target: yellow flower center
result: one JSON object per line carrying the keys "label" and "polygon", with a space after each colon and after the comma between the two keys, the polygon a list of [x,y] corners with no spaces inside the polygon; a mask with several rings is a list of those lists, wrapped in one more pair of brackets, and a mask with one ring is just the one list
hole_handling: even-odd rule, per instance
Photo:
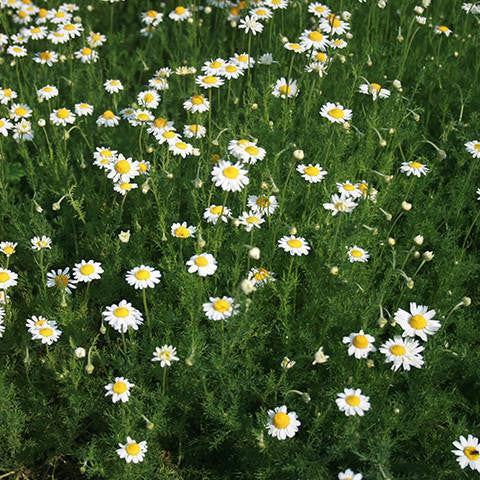
{"label": "yellow flower center", "polygon": [[221,215],[223,211],[223,207],[221,206],[214,206],[210,207],[210,212],[215,215]]}
{"label": "yellow flower center", "polygon": [[217,77],[213,76],[206,76],[205,78],[204,76],[203,82],[206,84],[213,84],[217,83]]}
{"label": "yellow flower center", "polygon": [[126,446],[126,452],[131,456],[136,456],[140,453],[141,449],[140,445],[137,443],[131,443]]}
{"label": "yellow flower center", "polygon": [[81,49],[82,56],[83,55],[88,56],[92,54],[92,49],[88,47],[85,47]]}
{"label": "yellow flower center", "polygon": [[70,111],[69,110],[65,108],[62,108],[57,111],[56,116],[60,119],[65,119],[69,117],[70,113]]}
{"label": "yellow flower center", "polygon": [[334,108],[328,111],[328,115],[336,119],[340,119],[344,117],[344,112],[342,109]]}
{"label": "yellow flower center", "polygon": [[60,288],[65,288],[67,287],[69,282],[69,278],[65,275],[61,274],[62,275],[57,275],[54,280],[57,287]]}
{"label": "yellow flower center", "polygon": [[186,8],[182,6],[177,6],[175,9],[175,13],[178,15],[182,15],[184,12],[185,14]]}
{"label": "yellow flower center", "polygon": [[164,138],[169,139],[173,138],[176,135],[174,131],[170,130],[163,132],[162,135]]}
{"label": "yellow flower center", "polygon": [[15,114],[20,117],[23,116],[25,116],[27,113],[27,109],[23,107],[17,107],[15,110]]}
{"label": "yellow flower center", "polygon": [[124,307],[118,307],[116,308],[115,309],[113,313],[115,317],[124,318],[128,316],[129,314],[130,313],[128,308]]}
{"label": "yellow flower center", "polygon": [[401,356],[405,355],[406,351],[405,347],[402,345],[394,345],[390,347],[390,352],[395,356]]}
{"label": "yellow flower center", "polygon": [[147,11],[146,15],[151,18],[155,18],[157,15],[157,11],[153,10],[148,10],[150,11]]}
{"label": "yellow flower center", "polygon": [[223,169],[223,175],[228,178],[231,179],[235,179],[239,176],[240,172],[239,172],[238,168],[237,168],[233,166],[229,166]]}
{"label": "yellow flower center", "polygon": [[475,145],[473,147],[476,151],[480,151],[480,141],[479,143],[475,143]]}
{"label": "yellow flower center", "polygon": [[371,90],[372,89],[378,93],[381,89],[381,85],[377,83],[371,83],[370,86]]}
{"label": "yellow flower center", "polygon": [[44,337],[49,337],[53,335],[54,334],[54,330],[52,328],[46,327],[44,328],[42,328],[39,330],[39,334]]}
{"label": "yellow flower center", "polygon": [[279,86],[279,92],[283,95],[289,95],[291,93],[292,89],[289,85],[283,85]]}
{"label": "yellow flower center", "polygon": [[259,151],[259,149],[255,146],[249,146],[245,148],[245,152],[252,156],[254,156],[258,155]]}
{"label": "yellow flower center", "polygon": [[221,68],[223,64],[223,63],[218,61],[214,61],[210,63],[210,68],[217,69]]}
{"label": "yellow flower center", "polygon": [[192,96],[191,100],[192,104],[196,105],[200,105],[204,103],[204,100],[202,96],[196,95],[194,96]]}
{"label": "yellow flower center", "polygon": [[103,116],[103,118],[107,120],[111,120],[115,118],[115,114],[110,110],[108,110],[104,112],[102,116]]}
{"label": "yellow flower center", "polygon": [[348,183],[343,185],[344,190],[349,191],[355,191],[356,187],[354,185],[350,184],[349,185]]}
{"label": "yellow flower center", "polygon": [[323,34],[318,31],[313,31],[308,34],[308,38],[311,40],[315,42],[320,42],[322,41],[324,37]]}
{"label": "yellow flower center", "polygon": [[304,173],[309,176],[316,176],[320,173],[320,169],[314,166],[308,166],[304,169]]}
{"label": "yellow flower center", "polygon": [[151,277],[151,273],[147,270],[145,269],[141,269],[136,272],[134,276],[138,280],[144,281],[149,279]]}
{"label": "yellow flower center", "polygon": [[256,201],[256,205],[257,205],[261,208],[267,208],[270,204],[268,197],[262,196],[263,197],[258,197]]}
{"label": "yellow flower center", "polygon": [[142,122],[145,122],[149,120],[150,118],[150,117],[147,113],[143,112],[141,112],[137,115],[136,119]]}
{"label": "yellow flower center", "polygon": [[465,455],[469,460],[474,461],[478,460],[480,457],[480,453],[477,449],[476,447],[470,446],[466,446],[463,451]]}
{"label": "yellow flower center", "polygon": [[219,299],[214,302],[213,307],[217,312],[224,313],[230,310],[231,308],[231,306],[229,302],[223,299]]}
{"label": "yellow flower center", "polygon": [[208,265],[208,261],[206,257],[202,256],[198,256],[195,260],[195,264],[199,267],[204,267]]}
{"label": "yellow flower center", "polygon": [[260,281],[264,280],[265,279],[269,276],[269,271],[263,268],[260,268],[255,274],[254,276],[255,280]]}
{"label": "yellow flower center", "polygon": [[287,242],[287,244],[291,247],[297,249],[295,248],[300,248],[302,245],[302,241],[294,238],[295,239],[289,239]]}
{"label": "yellow flower center", "polygon": [[128,388],[125,382],[121,381],[118,381],[113,385],[112,389],[114,393],[118,394],[122,394],[126,392]]}
{"label": "yellow flower center", "polygon": [[120,174],[124,174],[128,173],[131,169],[131,167],[130,163],[126,160],[123,159],[116,162],[115,167],[115,171]]}
{"label": "yellow flower center", "polygon": [[348,405],[352,407],[356,407],[360,405],[361,400],[359,396],[357,395],[349,395],[345,397],[345,401]]}
{"label": "yellow flower center", "polygon": [[277,412],[274,416],[272,421],[274,426],[278,429],[284,429],[288,427],[291,421],[289,415],[285,413],[281,412]]}
{"label": "yellow flower center", "polygon": [[94,266],[91,264],[84,264],[80,269],[80,273],[83,275],[88,276],[94,273]]}
{"label": "yellow flower center", "polygon": [[8,272],[4,271],[0,271],[0,283],[2,283],[7,282],[10,278],[10,276]]}
{"label": "yellow flower center", "polygon": [[352,249],[350,253],[352,257],[358,258],[362,257],[363,253],[363,252],[357,249]]}
{"label": "yellow flower center", "polygon": [[420,169],[423,165],[421,163],[413,161],[414,162],[410,162],[409,165],[412,168],[416,169]]}
{"label": "yellow flower center", "polygon": [[259,223],[259,218],[255,216],[249,216],[245,219],[247,223],[251,224],[255,224]]}
{"label": "yellow flower center", "polygon": [[315,59],[320,62],[325,62],[327,59],[327,55],[323,52],[319,52],[315,55]]}
{"label": "yellow flower center", "polygon": [[353,344],[356,348],[363,349],[367,348],[369,344],[369,342],[366,336],[361,334],[355,336],[352,341]]}
{"label": "yellow flower center", "polygon": [[5,246],[3,250],[4,254],[9,255],[13,254],[15,251],[14,247],[13,247],[9,245]]}
{"label": "yellow flower center", "polygon": [[425,328],[427,325],[427,321],[424,316],[420,314],[416,314],[416,315],[411,316],[409,320],[409,323],[411,327],[417,330],[421,330]]}
{"label": "yellow flower center", "polygon": [[233,73],[237,71],[239,69],[236,66],[232,65],[227,65],[225,68],[225,70],[229,73]]}
{"label": "yellow flower center", "polygon": [[156,128],[162,128],[167,124],[167,120],[165,118],[159,117],[154,120],[154,124]]}
{"label": "yellow flower center", "polygon": [[449,28],[447,26],[441,25],[442,26],[438,26],[438,30],[439,30],[444,33],[449,32]]}
{"label": "yellow flower center", "polygon": [[63,27],[65,30],[70,31],[76,30],[76,29],[75,25],[71,24],[65,24]]}
{"label": "yellow flower center", "polygon": [[147,103],[149,103],[153,101],[154,99],[154,95],[152,93],[148,93],[144,95],[144,101]]}
{"label": "yellow flower center", "polygon": [[188,238],[190,235],[190,233],[189,229],[183,226],[179,226],[175,231],[175,235],[178,237],[183,238]]}
{"label": "yellow flower center", "polygon": [[331,23],[334,29],[335,28],[339,28],[342,24],[342,22],[337,18],[335,18]]}
{"label": "yellow flower center", "polygon": [[175,145],[177,149],[183,150],[187,149],[188,145],[184,142],[177,142]]}

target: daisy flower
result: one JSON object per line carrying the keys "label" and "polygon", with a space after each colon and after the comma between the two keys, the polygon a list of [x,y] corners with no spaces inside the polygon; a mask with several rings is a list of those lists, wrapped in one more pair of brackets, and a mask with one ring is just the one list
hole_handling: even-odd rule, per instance
{"label": "daisy flower", "polygon": [[219,219],[225,223],[227,223],[229,218],[231,218],[231,211],[228,207],[219,205],[213,204],[206,208],[203,214],[203,218],[209,223],[216,224]]}
{"label": "daisy flower", "polygon": [[117,93],[123,90],[124,89],[123,85],[120,80],[116,79],[109,79],[104,82],[104,87],[107,92],[107,93],[112,94]]}
{"label": "daisy flower", "polygon": [[33,340],[40,340],[42,344],[51,345],[56,342],[57,342],[62,333],[58,328],[55,323],[56,322],[51,322],[47,321],[43,326],[34,329],[30,332]]}
{"label": "daisy flower", "polygon": [[89,116],[93,114],[93,106],[87,103],[76,103],[74,107],[76,115],[80,117],[87,116]]}
{"label": "daisy flower", "polygon": [[401,367],[408,372],[412,367],[421,368],[424,363],[421,353],[424,349],[424,347],[419,345],[418,341],[408,338],[403,339],[402,337],[396,336],[392,339],[390,339],[381,346],[379,350],[382,353],[386,356],[385,363],[392,363],[392,370],[396,371]]}
{"label": "daisy flower", "polygon": [[325,5],[324,5],[319,2],[314,2],[308,5],[308,12],[313,14],[315,16],[321,18],[325,18],[329,16],[330,12],[330,8]]}
{"label": "daisy flower", "polygon": [[402,162],[400,170],[401,173],[405,173],[408,176],[413,175],[420,178],[422,175],[426,175],[430,169],[425,165],[416,161],[412,161],[410,162]]}
{"label": "daisy flower", "polygon": [[287,42],[282,46],[286,49],[290,51],[292,51],[296,53],[303,53],[305,50],[306,49],[304,45],[297,43]]}
{"label": "daisy flower", "polygon": [[296,97],[299,92],[296,80],[290,80],[288,81],[283,77],[278,80],[274,86],[272,91],[272,95],[283,99]]}
{"label": "daisy flower", "polygon": [[189,124],[191,125],[186,125],[185,124],[183,134],[188,138],[204,138],[206,134],[206,129],[204,126],[197,124]]}
{"label": "daisy flower", "polygon": [[346,416],[352,416],[356,415],[363,416],[365,412],[370,409],[369,397],[363,395],[361,389],[351,389],[345,388],[343,393],[337,394],[336,403],[340,411],[344,412]]}
{"label": "daisy flower", "polygon": [[106,40],[106,36],[100,33],[94,32],[90,32],[88,36],[87,37],[87,42],[90,47],[95,48],[100,46],[103,45]]}
{"label": "daisy flower", "polygon": [[107,147],[96,147],[96,151],[92,154],[95,160],[94,164],[104,169],[111,163],[116,161],[118,152]]}
{"label": "daisy flower", "polygon": [[383,88],[380,84],[376,83],[366,83],[360,85],[359,90],[360,93],[368,95],[371,95],[374,102],[378,98],[383,99],[389,97],[391,93],[390,90]]}
{"label": "daisy flower", "polygon": [[221,58],[216,58],[218,59],[208,61],[204,63],[205,64],[201,67],[201,71],[205,73],[207,75],[221,75],[227,62]]}
{"label": "daisy flower", "polygon": [[346,22],[342,20],[337,16],[331,13],[328,17],[323,19],[320,23],[320,29],[324,32],[330,34],[336,34],[341,35],[345,33],[350,29],[350,25]]}
{"label": "daisy flower", "polygon": [[255,61],[252,57],[247,54],[249,53],[243,53],[239,54],[234,54],[234,56],[229,59],[229,61],[239,66],[240,68],[245,69],[251,68],[255,63]]}
{"label": "daisy flower", "polygon": [[355,199],[360,197],[363,196],[362,190],[358,187],[360,186],[354,184],[349,181],[347,181],[342,183],[340,182],[336,183],[337,189],[339,193],[352,198]]}
{"label": "daisy flower", "polygon": [[5,105],[16,98],[17,98],[17,93],[11,89],[9,88],[0,88],[0,104]]}
{"label": "daisy flower", "polygon": [[312,49],[316,50],[325,51],[330,44],[330,42],[327,37],[323,33],[318,30],[305,30],[300,37],[300,42],[302,46],[306,49]]}
{"label": "daisy flower", "polygon": [[254,210],[256,211],[243,212],[241,216],[238,218],[239,224],[244,226],[246,232],[251,232],[255,227],[259,229],[261,224],[265,223],[265,220],[262,215],[258,210]]}
{"label": "daisy flower", "polygon": [[187,222],[184,222],[180,223],[176,223],[172,224],[171,229],[171,235],[177,238],[179,238],[183,239],[191,237],[195,237],[196,227],[192,226],[188,226]]}
{"label": "daisy flower", "polygon": [[47,85],[37,90],[37,98],[38,98],[40,102],[45,100],[49,100],[57,96],[59,92],[58,93],[58,89],[54,86],[50,85]]}
{"label": "daisy flower", "polygon": [[169,143],[169,150],[176,156],[180,156],[184,159],[188,156],[192,155],[193,153],[193,147],[191,144],[184,142],[179,138],[177,141],[173,141]]}
{"label": "daisy flower", "polygon": [[4,136],[4,137],[8,136],[8,131],[12,129],[13,125],[8,119],[4,118],[0,118],[0,134]]}
{"label": "daisy flower", "polygon": [[97,118],[96,122],[97,126],[106,127],[114,127],[118,125],[120,119],[115,113],[110,110],[106,110]]}
{"label": "daisy flower", "polygon": [[148,110],[142,109],[135,109],[127,118],[128,122],[133,126],[137,126],[147,124],[153,121],[154,117],[152,113]]}
{"label": "daisy flower", "polygon": [[301,164],[296,167],[296,169],[307,182],[312,183],[317,183],[321,182],[328,172],[322,168],[319,164],[309,164],[307,165]]}
{"label": "daisy flower", "polygon": [[244,74],[244,70],[239,67],[239,66],[232,63],[227,63],[224,68],[220,75],[226,78],[227,79],[236,79],[243,75]]}
{"label": "daisy flower", "polygon": [[259,8],[254,8],[250,10],[250,15],[255,18],[259,20],[267,20],[273,17],[273,12],[269,8],[261,7],[257,7]]}
{"label": "daisy flower", "polygon": [[410,311],[408,312],[402,309],[398,309],[394,316],[395,321],[399,324],[404,331],[403,334],[404,337],[412,337],[419,336],[423,341],[427,341],[429,335],[433,335],[440,329],[441,325],[439,321],[432,319],[435,315],[435,310],[428,310],[428,306],[421,305],[411,302],[410,305]]}
{"label": "daisy flower", "polygon": [[357,333],[352,333],[348,336],[344,337],[342,341],[344,344],[348,344],[348,355],[350,356],[354,355],[356,359],[367,358],[370,352],[375,352],[376,350],[373,344],[375,342],[375,338],[371,335],[365,334],[363,330],[361,330]]}
{"label": "daisy flower", "polygon": [[367,262],[370,257],[369,253],[367,251],[360,247],[356,246],[353,246],[348,249],[347,253],[349,260],[351,263],[360,262],[364,263]]}
{"label": "daisy flower", "polygon": [[0,242],[0,250],[7,258],[16,253],[16,248],[18,244],[16,242],[2,241],[4,242]]}
{"label": "daisy flower", "polygon": [[116,377],[113,383],[109,383],[104,387],[106,391],[105,396],[112,396],[112,402],[116,404],[119,400],[120,402],[125,403],[129,400],[130,396],[130,389],[135,386],[135,385],[123,377]]}
{"label": "daisy flower", "polygon": [[208,111],[210,108],[210,104],[209,100],[202,95],[194,95],[187,100],[183,104],[184,109],[192,113],[202,113]]}
{"label": "daisy flower", "polygon": [[195,80],[195,83],[205,89],[215,88],[219,88],[220,86],[224,84],[224,80],[222,77],[213,75],[207,75],[203,76],[197,76]]}
{"label": "daisy flower", "polygon": [[258,268],[254,267],[249,271],[247,279],[252,283],[254,287],[262,286],[275,281],[274,274],[265,268]]}
{"label": "daisy flower", "polygon": [[0,268],[0,290],[6,290],[6,289],[16,285],[17,284],[18,274],[8,269]]}
{"label": "daisy flower", "polygon": [[298,237],[294,235],[286,235],[281,238],[278,242],[278,246],[291,255],[298,255],[296,256],[308,255],[311,248],[306,240],[302,237]]}
{"label": "daisy flower", "polygon": [[273,10],[282,9],[286,9],[288,6],[288,0],[265,0],[263,3],[264,5],[269,7],[273,9]]}
{"label": "daisy flower", "polygon": [[17,104],[12,104],[12,105],[9,110],[9,117],[16,121],[23,119],[29,118],[32,114],[32,110],[28,105],[24,104],[19,104],[15,103]]}
{"label": "daisy flower", "polygon": [[38,317],[32,314],[32,318],[27,319],[26,326],[28,330],[29,333],[33,333],[36,330],[49,324],[56,326],[56,322],[54,321],[48,320],[47,318],[40,315]]}
{"label": "daisy flower", "polygon": [[343,472],[338,473],[338,480],[362,480],[364,476],[360,473],[355,473],[350,469],[348,469]]}
{"label": "daisy flower", "polygon": [[204,312],[208,319],[217,321],[221,320],[225,320],[230,317],[234,315],[238,312],[238,305],[234,303],[234,299],[230,297],[224,296],[222,297],[209,297],[209,302],[204,303],[202,307]]}
{"label": "daisy flower", "polygon": [[153,353],[153,357],[151,361],[154,362],[160,362],[161,368],[170,367],[173,362],[179,361],[179,359],[176,355],[177,353],[176,348],[171,345],[164,345],[161,347],[156,347]]}
{"label": "daisy flower", "polygon": [[45,249],[51,249],[52,242],[51,238],[44,235],[40,237],[38,236],[33,237],[30,241],[32,250],[39,251]]}
{"label": "daisy flower", "polygon": [[104,271],[102,267],[100,262],[96,262],[92,260],[87,261],[83,260],[79,263],[75,264],[73,271],[73,275],[76,282],[81,282],[88,283],[94,280],[100,279],[101,275]]}
{"label": "daisy flower", "polygon": [[335,216],[339,213],[351,213],[358,205],[354,200],[348,197],[343,194],[341,195],[333,194],[330,203],[324,203],[323,205],[324,209],[332,211],[332,216]]}
{"label": "daisy flower", "polygon": [[154,288],[160,281],[161,276],[161,272],[149,266],[141,265],[128,271],[125,278],[128,284],[136,289]]}
{"label": "daisy flower", "polygon": [[444,35],[447,37],[449,37],[451,35],[452,31],[450,28],[444,25],[438,25],[434,27],[434,31],[435,33],[440,35]]}
{"label": "daisy flower", "polygon": [[480,449],[479,442],[478,438],[473,436],[469,434],[466,439],[462,434],[459,438],[459,440],[453,442],[455,449],[451,451],[457,456],[457,461],[462,469],[465,469],[467,466],[471,469],[480,472]]}
{"label": "daisy flower", "polygon": [[140,92],[137,96],[137,102],[142,106],[146,108],[153,109],[157,108],[159,104],[160,100],[160,95],[154,90],[147,90]]}
{"label": "daisy flower", "polygon": [[471,154],[473,158],[480,158],[480,141],[476,140],[472,141],[470,141],[466,143],[465,142],[465,147],[467,151],[467,152]]}
{"label": "daisy flower", "polygon": [[264,159],[266,154],[266,150],[260,147],[253,143],[249,143],[251,144],[246,145],[237,152],[237,158],[248,164],[253,165],[258,161]]}
{"label": "daisy flower", "polygon": [[194,255],[186,262],[186,264],[189,273],[197,273],[201,277],[209,276],[214,274],[217,269],[217,262],[213,255],[206,253]]}
{"label": "daisy flower", "polygon": [[64,269],[52,270],[46,274],[47,280],[46,284],[48,288],[54,287],[67,292],[65,293],[72,294],[72,289],[76,289],[76,282],[70,278],[69,267],[67,267]]}
{"label": "daisy flower", "polygon": [[262,23],[258,21],[258,17],[254,16],[247,15],[241,19],[238,28],[244,30],[246,34],[251,34],[255,35],[262,32],[264,27]]}
{"label": "daisy flower", "polygon": [[142,22],[148,25],[156,26],[163,21],[163,14],[155,10],[152,9],[145,12],[142,12],[141,17]]}
{"label": "daisy flower", "polygon": [[269,435],[283,441],[287,438],[293,438],[299,429],[301,422],[299,421],[295,412],[288,412],[287,407],[284,405],[267,411],[268,418],[265,426]]}
{"label": "daisy flower", "polygon": [[259,212],[263,214],[270,215],[274,213],[278,206],[278,201],[274,195],[266,196],[268,195],[262,195],[258,196],[254,195],[248,195],[247,205],[251,208],[252,211]]}
{"label": "daisy flower", "polygon": [[75,114],[70,111],[69,109],[65,108],[61,108],[59,109],[55,109],[50,115],[50,120],[54,125],[59,126],[64,126],[75,123]]}
{"label": "daisy flower", "polygon": [[320,115],[328,120],[333,123],[340,123],[342,124],[348,121],[352,118],[352,111],[348,109],[345,109],[342,105],[334,103],[328,102],[321,107]]}
{"label": "daisy flower", "polygon": [[132,306],[132,304],[123,299],[119,304],[114,304],[105,308],[107,309],[101,313],[102,315],[109,325],[115,330],[119,332],[125,333],[130,327],[137,331],[139,327],[143,322],[143,318],[141,312]]}
{"label": "daisy flower", "polygon": [[26,56],[27,54],[27,50],[24,46],[20,45],[11,45],[7,48],[6,52],[10,55],[17,58],[21,58]]}
{"label": "daisy flower", "polygon": [[82,63],[88,64],[90,63],[94,63],[98,60],[99,56],[97,51],[89,47],[83,47],[83,48],[79,50],[74,53],[75,58],[79,59]]}
{"label": "daisy flower", "polygon": [[116,451],[118,456],[126,461],[126,463],[135,463],[143,462],[145,454],[147,451],[147,442],[145,441],[137,442],[131,438],[132,437],[127,436],[127,440],[125,444],[118,443],[119,447]]}
{"label": "daisy flower", "polygon": [[217,187],[221,187],[223,191],[232,192],[237,192],[242,190],[245,186],[249,184],[249,178],[245,175],[248,173],[246,169],[244,169],[242,164],[238,162],[234,164],[225,160],[221,160],[213,168],[211,173],[212,177],[212,180]]}
{"label": "daisy flower", "polygon": [[137,188],[138,188],[138,184],[129,182],[119,182],[115,184],[114,183],[113,190],[115,191],[123,196],[124,196],[129,192]]}
{"label": "daisy flower", "polygon": [[187,8],[183,6],[179,5],[173,10],[168,14],[169,18],[177,22],[186,20],[192,16],[191,11]]}
{"label": "daisy flower", "polygon": [[121,154],[119,154],[115,161],[110,163],[105,167],[109,174],[106,176],[114,182],[127,182],[139,175],[139,169],[138,162],[131,159],[133,158],[126,158]]}

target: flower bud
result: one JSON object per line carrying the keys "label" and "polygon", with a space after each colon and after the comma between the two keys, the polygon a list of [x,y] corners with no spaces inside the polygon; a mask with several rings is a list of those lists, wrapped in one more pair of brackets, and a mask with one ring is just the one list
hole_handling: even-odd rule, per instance
{"label": "flower bud", "polygon": [[387,241],[389,246],[393,247],[394,246],[396,245],[396,241],[393,237],[389,237]]}
{"label": "flower bud", "polygon": [[289,230],[289,234],[291,235],[295,235],[297,234],[297,230],[296,227],[292,226]]}
{"label": "flower bud", "polygon": [[296,160],[300,160],[300,161],[304,159],[304,151],[300,149],[298,149],[293,152],[293,155]]}
{"label": "flower bud", "polygon": [[432,260],[434,256],[434,253],[431,251],[425,251],[422,256],[425,261],[428,262]]}
{"label": "flower bud", "polygon": [[420,246],[422,245],[424,241],[424,237],[422,235],[418,235],[413,238],[414,243],[418,246]]}
{"label": "flower bud", "polygon": [[248,295],[256,290],[255,287],[251,281],[247,279],[243,279],[240,285],[240,286],[245,295]]}
{"label": "flower bud", "polygon": [[410,211],[412,207],[412,204],[406,201],[403,201],[401,205],[403,210],[406,211]]}
{"label": "flower bud", "polygon": [[248,254],[250,258],[256,260],[260,259],[260,255],[261,253],[259,248],[257,247],[253,247],[249,250]]}
{"label": "flower bud", "polygon": [[334,266],[330,268],[330,274],[334,276],[338,275],[339,273],[339,268],[336,266]]}
{"label": "flower bud", "polygon": [[118,235],[119,240],[123,243],[128,243],[131,235],[130,230],[126,230],[128,231],[121,231]]}
{"label": "flower bud", "polygon": [[465,307],[467,307],[471,305],[471,298],[469,297],[463,297],[462,302]]}
{"label": "flower bud", "polygon": [[86,350],[82,347],[77,347],[74,352],[75,357],[79,359],[84,358],[86,355]]}
{"label": "flower bud", "polygon": [[91,374],[93,373],[95,367],[90,362],[86,365],[85,369],[86,373],[90,375]]}

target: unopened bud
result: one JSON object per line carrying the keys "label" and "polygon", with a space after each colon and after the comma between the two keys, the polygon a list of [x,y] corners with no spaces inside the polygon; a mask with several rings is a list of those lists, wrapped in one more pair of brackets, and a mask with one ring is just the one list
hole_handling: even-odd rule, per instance
{"label": "unopened bud", "polygon": [[74,352],[75,357],[79,359],[84,358],[86,355],[86,350],[82,347],[77,347]]}
{"label": "unopened bud", "polygon": [[297,160],[303,160],[304,158],[304,151],[300,149],[298,149],[293,152],[294,159],[295,158]]}
{"label": "unopened bud", "polygon": [[405,211],[410,211],[412,207],[412,204],[406,201],[403,201],[401,205],[402,209]]}
{"label": "unopened bud", "polygon": [[421,235],[416,235],[413,240],[416,245],[420,246],[422,245],[424,241],[424,237]]}
{"label": "unopened bud", "polygon": [[260,255],[261,253],[259,248],[257,247],[252,247],[249,251],[248,253],[249,257],[255,260],[256,260],[260,259]]}

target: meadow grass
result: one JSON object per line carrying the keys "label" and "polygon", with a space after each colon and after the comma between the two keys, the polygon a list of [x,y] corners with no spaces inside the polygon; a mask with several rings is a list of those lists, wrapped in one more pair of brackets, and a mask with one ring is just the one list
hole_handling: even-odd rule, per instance
{"label": "meadow grass", "polygon": [[[179,4],[137,0],[123,2],[79,1],[70,21],[83,26],[80,36],[58,46],[46,39],[26,41],[27,56],[18,59],[8,51],[22,28],[39,24],[54,32],[66,22],[53,23],[60,1],[36,2],[49,11],[46,24],[29,1],[0,1],[2,42],[0,89],[13,89],[19,96],[0,105],[0,117],[12,124],[0,138],[0,240],[18,243],[11,256],[3,245],[0,271],[18,273],[18,283],[2,290],[0,345],[3,366],[0,371],[0,479],[307,479],[362,478],[337,475],[349,469],[370,480],[449,480],[479,477],[478,454],[470,468],[461,469],[451,449],[460,436],[479,435],[478,371],[480,366],[477,299],[479,291],[478,224],[479,160],[466,151],[464,143],[479,139],[479,18],[473,6],[468,13],[457,0],[435,0],[420,13],[421,1],[360,2],[356,0],[331,0],[327,6],[351,26],[346,34],[329,37],[345,39],[345,48],[326,47],[327,60],[318,73],[304,70],[314,57],[311,49],[299,54],[284,48],[284,41],[297,42],[303,31],[316,29],[321,19],[312,16],[306,1],[290,0],[286,9],[272,9],[273,15],[255,35],[237,27],[262,2],[190,2],[191,20],[176,21],[168,16]],[[402,332],[396,312],[409,309],[410,302],[428,306],[442,326],[426,342],[417,337],[424,362],[421,368],[393,371],[379,347]],[[118,115],[126,107],[150,111],[153,117],[171,120],[184,141],[199,149],[183,159],[148,132],[151,122],[134,126],[125,117],[113,128],[97,126],[96,119],[109,109]],[[121,196],[106,171],[93,164],[96,147],[107,147],[135,161],[149,161],[149,171],[132,179],[139,187]],[[219,88],[204,89],[195,83],[205,61],[228,58],[246,52],[257,62]],[[83,259],[102,263],[101,279],[78,283],[70,296],[61,288],[46,288],[47,272],[77,264]],[[212,182],[212,170],[222,158],[236,163],[240,158],[250,182],[238,192],[226,192]],[[238,221],[251,195],[275,196],[278,207],[250,232]],[[144,318],[138,330],[115,331],[102,313],[125,298]],[[269,410],[284,405],[302,422],[292,438],[281,440],[268,434]],[[361,389],[371,404],[363,416],[346,416],[334,401],[345,388]],[[325,208],[340,182],[352,182],[358,195],[352,212],[334,214]],[[361,330],[374,337],[377,350],[361,360],[349,355],[343,338]],[[125,281],[126,272],[143,264],[162,273],[156,288],[137,290]],[[171,68],[158,74],[167,84],[157,108],[140,107],[137,98],[159,68]],[[48,346],[24,325],[34,314],[54,321],[62,336]],[[218,322],[207,318],[203,308],[210,296],[233,298],[238,313]],[[53,111],[82,102],[94,105],[92,116],[77,116],[72,124],[56,127],[49,118]],[[228,146],[233,139],[244,139],[266,151],[265,158],[250,166],[241,155],[229,155]],[[149,445],[142,462],[128,464],[115,452],[128,436]],[[187,260],[207,251],[219,262],[215,274],[203,277],[188,272]],[[32,140],[13,138],[21,121],[11,109],[14,102],[30,106]],[[95,62],[83,63],[74,54],[87,45],[90,31],[106,35]],[[134,384],[127,402],[113,403],[104,386],[123,376]],[[311,248],[307,255],[291,256],[277,245],[283,235],[302,237]],[[351,121],[333,124],[319,112],[330,101],[354,112]],[[298,165],[318,164],[328,172],[323,181],[308,184],[296,169]],[[156,346],[173,345],[179,360],[168,367],[151,361]],[[285,99],[271,94],[280,77],[297,81],[298,95]],[[231,208],[232,218],[212,224],[205,221],[203,212],[212,204]],[[209,112],[189,113],[181,105],[195,93],[210,100]],[[50,67],[32,61],[37,51],[55,50],[60,59]],[[185,123],[206,126],[205,138],[191,140],[182,135]],[[163,13],[163,19],[145,33],[141,13],[151,10]],[[197,228],[194,236],[177,239],[170,229],[178,221]],[[369,252],[368,262],[350,262],[346,251],[355,245]],[[253,268],[266,268],[273,281],[260,285],[248,273]],[[429,167],[425,175],[405,175],[400,168],[413,162]],[[56,86],[59,96],[39,102],[37,90],[46,85]],[[114,95],[105,92],[104,81],[118,78],[125,88]],[[52,247],[32,249],[31,238],[46,235]],[[391,92],[388,98],[372,98],[374,81]],[[451,28],[450,36],[434,32],[439,24]],[[269,52],[276,63],[258,60]],[[361,84],[368,85],[367,95],[358,92]]]}

